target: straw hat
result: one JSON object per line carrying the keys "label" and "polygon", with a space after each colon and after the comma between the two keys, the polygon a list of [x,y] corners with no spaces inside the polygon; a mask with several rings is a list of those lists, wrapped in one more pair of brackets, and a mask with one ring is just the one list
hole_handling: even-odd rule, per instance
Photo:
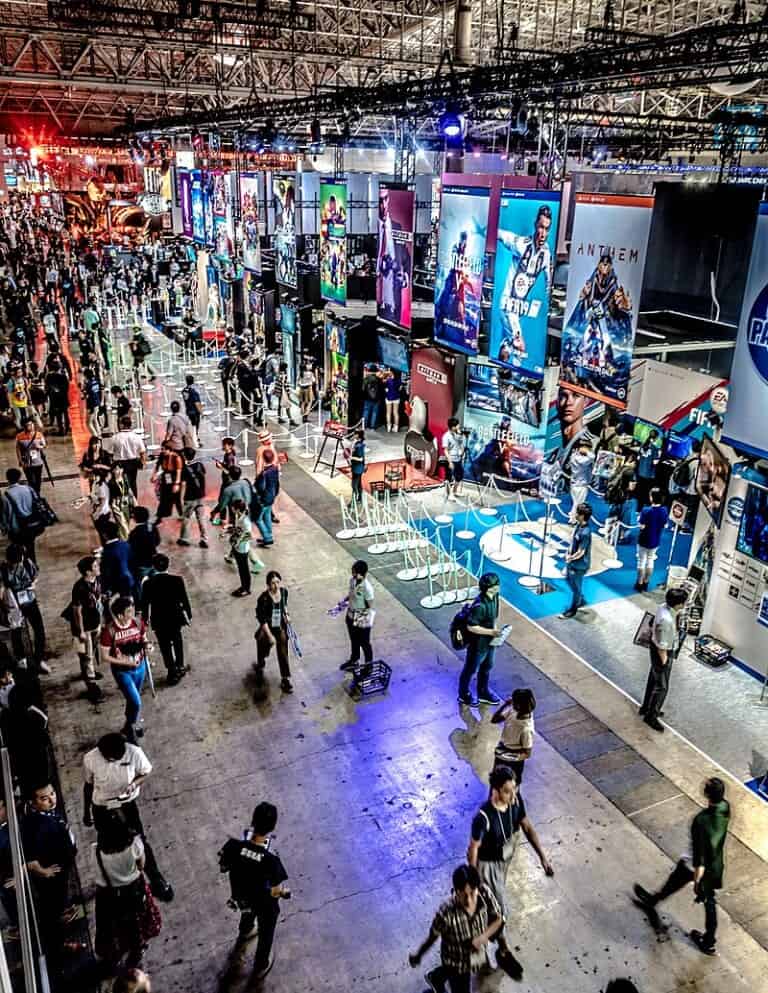
{"label": "straw hat", "polygon": [[273,444],[273,439],[271,433],[267,430],[260,430],[257,437],[260,445],[268,446]]}

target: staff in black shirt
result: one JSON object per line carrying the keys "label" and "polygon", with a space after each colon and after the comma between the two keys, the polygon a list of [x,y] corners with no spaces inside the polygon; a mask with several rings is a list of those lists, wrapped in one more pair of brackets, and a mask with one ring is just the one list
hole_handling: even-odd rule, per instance
{"label": "staff in black shirt", "polygon": [[283,885],[289,877],[278,855],[270,850],[270,834],[274,831],[277,821],[277,808],[268,802],[261,802],[254,808],[250,830],[246,831],[243,840],[229,839],[219,853],[220,871],[229,874],[231,890],[231,904],[242,910],[237,944],[242,944],[252,936],[254,925],[258,921],[258,941],[254,964],[254,975],[257,980],[267,975],[273,964],[272,948],[279,911],[279,898],[290,899],[290,890]]}

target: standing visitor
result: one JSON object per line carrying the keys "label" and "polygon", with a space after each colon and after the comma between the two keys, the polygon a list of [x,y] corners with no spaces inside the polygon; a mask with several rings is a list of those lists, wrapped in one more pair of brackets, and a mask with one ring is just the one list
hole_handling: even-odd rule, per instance
{"label": "standing visitor", "polygon": [[368,563],[359,559],[353,564],[346,601],[347,606],[346,623],[351,648],[349,660],[341,664],[340,669],[344,671],[354,670],[359,664],[361,651],[367,664],[373,662],[373,652],[371,644],[371,635],[376,613],[374,606],[374,589],[368,577]]}
{"label": "standing visitor", "polygon": [[183,512],[180,536],[176,543],[182,546],[190,545],[187,535],[192,517],[196,517],[199,533],[199,547],[204,549],[208,547],[204,505],[206,472],[204,464],[197,457],[194,449],[187,448],[183,450],[184,464],[182,471],[181,497]]}
{"label": "standing visitor", "polygon": [[5,558],[0,567],[0,576],[4,588],[12,592],[20,609],[32,632],[32,656],[37,670],[49,675],[51,669],[44,660],[46,652],[46,632],[35,589],[39,572],[37,565],[28,556],[23,546],[11,543],[7,548]]}
{"label": "standing visitor", "polygon": [[667,508],[663,504],[663,493],[658,487],[650,490],[650,505],[643,508],[639,517],[640,529],[637,547],[637,574],[635,589],[640,592],[647,591],[652,574],[663,532],[666,526],[669,515]]}
{"label": "standing visitor", "polygon": [[281,689],[288,694],[293,693],[288,650],[288,626],[291,620],[287,608],[288,591],[282,584],[282,577],[277,571],[271,570],[266,577],[266,589],[258,598],[256,605],[256,615],[259,626],[256,633],[257,647],[257,672],[260,682],[263,682],[263,671],[272,647],[275,647],[281,678]]}
{"label": "standing visitor", "polygon": [[139,603],[141,598],[141,586],[144,579],[152,572],[154,555],[160,543],[160,537],[157,527],[150,519],[150,511],[145,507],[135,505],[131,513],[135,524],[128,537],[131,567],[134,580],[134,599]]}
{"label": "standing visitor", "polygon": [[41,490],[44,461],[44,451],[46,447],[46,441],[42,432],[36,427],[34,418],[30,416],[24,416],[22,429],[16,436],[16,451],[18,463],[23,470],[29,485],[39,494]]}
{"label": "standing visitor", "polygon": [[363,392],[363,425],[365,429],[375,430],[378,424],[379,412],[381,400],[381,382],[375,366],[369,364],[365,370],[365,374],[362,386]]}
{"label": "standing visitor", "polygon": [[385,396],[386,418],[387,430],[390,432],[399,432],[400,417],[401,379],[400,374],[389,369],[384,382]]}
{"label": "standing visitor", "polygon": [[119,418],[119,429],[112,439],[111,445],[113,462],[122,466],[129,485],[135,497],[138,497],[137,484],[138,471],[146,466],[146,446],[143,439],[133,430],[133,424],[131,418],[126,415]]}
{"label": "standing visitor", "polygon": [[181,453],[185,447],[194,448],[198,447],[196,438],[189,417],[181,412],[181,406],[178,400],[173,400],[170,406],[171,413],[166,425],[166,432],[163,445],[176,453]]}
{"label": "standing visitor", "polygon": [[350,463],[351,481],[353,500],[357,503],[362,503],[363,499],[363,486],[362,484],[363,476],[366,470],[366,455],[365,434],[363,430],[357,430],[355,433],[355,441],[350,454]]}
{"label": "standing visitor", "polygon": [[167,440],[162,443],[161,449],[152,478],[152,483],[159,483],[159,500],[154,524],[160,524],[163,519],[172,515],[175,508],[179,517],[183,519],[183,510],[181,502],[181,481],[184,462],[180,452],[173,449]]}
{"label": "standing visitor", "polygon": [[21,472],[16,468],[8,468],[6,472],[7,488],[0,498],[0,529],[14,543],[23,545],[31,561],[36,562],[35,541],[45,528],[41,525],[36,511],[37,503],[37,495],[31,487],[21,481]]}
{"label": "standing visitor", "polygon": [[45,387],[48,398],[48,406],[50,422],[56,425],[59,435],[65,435],[70,431],[69,412],[69,380],[62,367],[61,363],[57,358],[49,362],[48,371],[45,380]]}
{"label": "standing visitor", "polygon": [[493,724],[503,723],[501,739],[495,751],[494,764],[508,766],[514,772],[517,784],[521,784],[524,772],[525,762],[531,757],[535,733],[533,716],[536,706],[536,699],[531,689],[519,687],[498,709],[491,718]]}
{"label": "standing visitor", "polygon": [[659,435],[657,429],[652,429],[647,438],[641,445],[638,453],[636,474],[637,478],[637,495],[638,503],[641,510],[649,501],[649,495],[653,486],[656,470],[656,466],[659,460],[659,447],[658,443]]}
{"label": "standing visitor", "polygon": [[262,547],[269,547],[274,544],[272,525],[272,508],[280,490],[280,476],[273,451],[268,450],[263,453],[263,468],[255,480],[254,493],[254,503],[259,512],[254,521],[261,536],[259,543]]}
{"label": "standing visitor", "polygon": [[141,717],[141,693],[147,670],[147,647],[144,623],[136,620],[133,601],[128,596],[118,596],[111,605],[112,618],[104,627],[101,634],[101,646],[110,665],[116,683],[125,700],[125,723],[122,731],[128,741],[135,744],[136,740],[144,731],[138,727]]}
{"label": "standing visitor", "polygon": [[316,384],[315,374],[311,359],[305,358],[302,362],[301,369],[297,384],[299,389],[300,407],[303,423],[307,423],[314,399]]}
{"label": "standing visitor", "polygon": [[235,438],[225,436],[222,440],[222,460],[215,460],[215,464],[221,473],[221,483],[216,505],[211,512],[211,522],[214,526],[221,524],[222,500],[224,492],[231,480],[230,470],[238,465],[237,454],[235,448]]}
{"label": "standing visitor", "polygon": [[98,560],[93,556],[86,556],[77,563],[79,578],[72,587],[71,604],[72,615],[71,628],[76,645],[80,667],[81,676],[86,685],[86,690],[90,697],[102,697],[101,691],[94,682],[101,679],[99,651],[99,643],[102,619],[101,587]]}
{"label": "standing visitor", "polygon": [[592,507],[584,502],[576,507],[576,525],[573,532],[569,552],[565,557],[566,565],[566,581],[572,593],[571,606],[558,616],[562,619],[569,619],[575,617],[578,611],[585,603],[582,592],[584,579],[591,565],[591,548],[592,536],[589,522],[592,516]]}
{"label": "standing visitor", "polygon": [[248,512],[247,504],[243,499],[237,498],[231,504],[234,516],[234,520],[230,528],[229,538],[231,551],[237,566],[240,583],[239,587],[230,594],[235,597],[245,597],[251,594],[250,552],[252,533],[252,522]]}
{"label": "standing visitor", "polygon": [[131,556],[131,548],[128,542],[119,538],[118,526],[114,521],[108,520],[101,527],[102,539],[104,543],[100,561],[100,567],[102,591],[107,598],[116,595],[127,597],[131,595],[134,583]]}
{"label": "standing visitor", "polygon": [[575,524],[578,516],[578,508],[586,502],[588,496],[595,456],[589,439],[584,438],[579,441],[575,452],[571,455],[570,464],[570,495],[573,503],[568,523]]}
{"label": "standing visitor", "polygon": [[148,576],[143,583],[141,601],[141,611],[144,623],[152,627],[166,667],[168,685],[176,685],[190,669],[185,665],[182,630],[191,623],[192,611],[183,577],[168,573],[169,558],[161,553],[155,553],[153,561],[153,574]]}
{"label": "standing visitor", "polygon": [[692,856],[680,859],[664,885],[658,892],[652,893],[635,883],[634,892],[638,902],[646,912],[653,927],[658,930],[661,926],[656,906],[667,898],[693,882],[695,902],[705,904],[705,931],[692,930],[689,935],[703,954],[716,955],[717,904],[716,891],[723,887],[724,865],[724,850],[730,817],[730,806],[725,797],[725,785],[721,779],[714,776],[705,782],[703,790],[708,806],[697,813],[693,819],[690,831]]}
{"label": "standing visitor", "polygon": [[118,527],[119,538],[125,540],[129,537],[131,512],[136,502],[135,498],[124,472],[122,465],[117,464],[112,467],[111,479],[108,484],[109,496],[109,508],[113,519]]}
{"label": "standing visitor", "polygon": [[664,728],[659,720],[668,691],[672,664],[682,643],[678,629],[678,614],[687,601],[687,591],[679,588],[666,591],[665,602],[658,607],[653,622],[649,647],[650,655],[650,668],[643,701],[639,713],[650,727],[658,732],[663,732]]}
{"label": "standing visitor", "polygon": [[442,445],[446,461],[446,496],[449,501],[456,501],[461,483],[464,477],[464,471],[463,466],[466,449],[466,440],[462,432],[459,420],[452,416],[448,421],[448,429],[442,437]]}
{"label": "standing visitor", "polygon": [[182,392],[182,398],[184,402],[186,416],[192,426],[195,439],[194,448],[200,448],[199,435],[199,430],[201,422],[203,407],[202,399],[199,391],[194,382],[194,375],[188,374],[185,379],[186,384]]}
{"label": "standing visitor", "polygon": [[[494,704],[500,703],[501,699],[489,686],[490,673],[494,663],[495,647],[491,642],[502,634],[498,624],[500,581],[499,576],[495,573],[486,573],[478,580],[479,594],[469,611],[467,621],[467,642],[466,659],[459,679],[458,702],[466,706],[475,706],[479,703]],[[470,687],[471,679],[477,673],[477,698],[472,695]]]}

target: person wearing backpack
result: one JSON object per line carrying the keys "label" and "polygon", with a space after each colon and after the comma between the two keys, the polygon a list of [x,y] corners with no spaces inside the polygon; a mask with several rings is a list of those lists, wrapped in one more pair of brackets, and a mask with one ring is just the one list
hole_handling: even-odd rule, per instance
{"label": "person wearing backpack", "polygon": [[692,517],[692,512],[695,506],[697,498],[696,491],[696,480],[700,458],[701,444],[698,439],[693,439],[691,455],[679,463],[673,471],[669,483],[669,493],[671,497],[675,498],[686,505],[688,512],[682,530],[689,530],[689,521]]}
{"label": "person wearing backpack", "polygon": [[60,435],[64,435],[69,432],[70,426],[68,409],[69,401],[69,381],[59,361],[55,360],[48,365],[49,370],[45,380],[45,386],[49,401],[49,416],[51,424],[55,423]]}
{"label": "person wearing backpack", "polygon": [[[501,703],[501,698],[489,688],[489,678],[494,660],[495,648],[490,642],[501,634],[498,624],[500,580],[496,573],[487,573],[479,578],[480,593],[467,612],[465,626],[466,658],[459,680],[458,701],[465,706],[475,706],[479,703],[496,704]],[[477,697],[473,696],[470,689],[470,681],[477,672]]]}
{"label": "person wearing backpack", "polygon": [[100,417],[103,404],[103,387],[95,366],[89,365],[82,369],[82,392],[85,402],[87,417],[87,426],[91,434],[95,436],[100,436],[102,428]]}
{"label": "person wearing backpack", "polygon": [[272,525],[272,506],[280,490],[280,480],[279,471],[276,464],[274,451],[267,449],[262,455],[263,468],[256,478],[252,498],[251,516],[261,536],[259,543],[262,547],[268,547],[274,544]]}
{"label": "person wearing backpack", "polygon": [[188,546],[190,542],[187,537],[189,527],[192,517],[196,517],[200,536],[199,545],[203,549],[208,548],[204,506],[206,471],[202,462],[197,459],[194,449],[185,448],[183,452],[184,460],[181,482],[181,496],[183,512],[180,536],[176,543],[182,546]]}
{"label": "person wearing backpack", "polygon": [[186,376],[186,385],[182,392],[182,398],[184,402],[186,415],[192,426],[199,448],[199,429],[201,421],[203,406],[201,396],[198,389],[194,384],[194,376],[190,374]]}

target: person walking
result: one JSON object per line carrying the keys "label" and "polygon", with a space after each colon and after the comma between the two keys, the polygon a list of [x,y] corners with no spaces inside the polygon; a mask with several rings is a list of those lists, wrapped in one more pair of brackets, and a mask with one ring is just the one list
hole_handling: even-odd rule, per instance
{"label": "person walking", "polygon": [[181,406],[178,400],[173,400],[170,406],[171,413],[166,425],[166,432],[163,445],[179,455],[185,448],[197,448],[197,441],[192,424],[188,416],[181,412]]}
{"label": "person walking", "polygon": [[501,765],[508,767],[514,772],[517,784],[521,784],[524,772],[525,762],[531,757],[535,733],[533,716],[536,706],[536,701],[532,690],[527,688],[517,688],[510,697],[498,708],[491,718],[493,724],[503,723],[501,738],[495,750],[494,762],[496,766]]}
{"label": "person walking", "polygon": [[118,527],[118,535],[121,540],[125,540],[129,537],[131,512],[136,503],[136,498],[131,489],[123,468],[121,464],[116,464],[112,467],[111,476],[108,483],[109,499],[109,509],[113,519]]}
{"label": "person walking", "polygon": [[177,544],[187,547],[190,543],[187,537],[192,516],[196,517],[199,533],[199,547],[204,549],[208,548],[204,503],[206,480],[206,470],[204,464],[196,456],[195,449],[185,448],[183,452],[184,460],[181,481],[181,498],[183,513],[180,536],[177,540]]}
{"label": "person walking", "polygon": [[184,654],[182,630],[191,623],[192,611],[183,576],[168,574],[169,558],[161,553],[155,553],[153,560],[153,573],[146,578],[142,586],[141,609],[144,624],[152,627],[166,667],[168,685],[176,685],[190,669],[184,662]]}
{"label": "person walking", "polygon": [[659,431],[652,429],[647,438],[641,445],[638,452],[636,473],[637,483],[637,489],[636,494],[639,506],[641,510],[648,504],[656,473],[656,468],[660,455]]}
{"label": "person walking", "polygon": [[[490,673],[494,663],[495,649],[491,642],[502,634],[498,624],[500,580],[496,573],[487,573],[479,578],[479,594],[469,610],[467,621],[467,642],[466,659],[459,678],[458,702],[466,706],[475,706],[479,703],[496,704],[501,703],[501,699],[489,686]],[[471,694],[470,681],[477,672],[477,699]]]}
{"label": "person walking", "polygon": [[129,543],[119,537],[118,525],[113,520],[107,520],[101,527],[101,533],[104,544],[101,554],[100,567],[102,591],[106,598],[116,595],[127,597],[131,595],[134,584],[131,556],[131,547]]}
{"label": "person walking", "polygon": [[242,840],[230,838],[219,852],[219,867],[221,872],[228,874],[231,893],[229,904],[241,911],[237,942],[236,946],[242,946],[253,936],[254,924],[258,923],[258,939],[254,962],[254,980],[261,980],[269,973],[274,961],[272,950],[279,913],[279,900],[291,898],[290,890],[285,886],[288,876],[282,861],[271,845],[271,835],[277,825],[278,809],[271,803],[261,802],[254,808],[250,828],[245,831]]}
{"label": "person walking", "polygon": [[292,404],[290,394],[290,387],[288,369],[287,363],[281,362],[279,366],[279,371],[276,380],[274,390],[274,394],[277,400],[277,415],[278,423],[285,423],[286,419],[283,415],[284,410],[289,423],[289,428],[294,428],[299,426],[292,416]]}
{"label": "person walking", "polygon": [[273,647],[275,648],[281,677],[281,689],[288,694],[293,692],[290,667],[288,646],[289,642],[288,629],[290,618],[287,607],[289,593],[282,583],[282,578],[279,572],[272,570],[266,574],[266,588],[257,599],[256,608],[256,615],[258,626],[256,634],[257,648],[257,675],[259,682],[263,684],[266,661]]}
{"label": "person walking", "polygon": [[136,602],[141,602],[141,588],[143,581],[153,570],[153,559],[160,542],[160,537],[157,527],[150,519],[150,512],[145,506],[134,506],[131,514],[135,524],[128,537],[128,542],[130,549],[130,563],[134,581],[134,598]]}
{"label": "person walking", "polygon": [[240,583],[239,587],[230,594],[235,597],[245,597],[251,594],[250,554],[252,534],[252,522],[248,512],[248,506],[244,500],[237,498],[231,504],[234,515],[234,520],[230,528],[229,538],[231,551],[237,566]]}
{"label": "person walking", "polygon": [[259,543],[260,547],[271,547],[274,543],[272,524],[272,508],[280,490],[280,477],[279,470],[275,462],[275,456],[273,450],[266,450],[263,454],[263,468],[256,478],[254,490],[254,510],[258,509],[258,516],[254,515],[254,522],[261,536]]}
{"label": "person walking", "polygon": [[81,676],[86,685],[86,692],[90,699],[100,699],[103,695],[95,681],[103,679],[100,671],[99,642],[102,620],[102,609],[101,588],[98,559],[93,556],[87,556],[80,559],[76,566],[80,577],[72,586],[71,603],[71,631],[76,644]]}
{"label": "person walking", "polygon": [[424,955],[436,941],[441,940],[440,966],[430,971],[425,978],[433,993],[445,993],[447,985],[451,993],[470,993],[472,974],[481,971],[488,963],[487,945],[504,927],[505,921],[499,904],[492,890],[481,881],[477,868],[470,865],[461,865],[452,874],[452,898],[440,906],[432,922],[428,936],[418,949],[408,957],[412,968],[418,967]]}
{"label": "person walking", "polygon": [[186,385],[182,391],[182,398],[184,402],[186,416],[192,427],[195,439],[195,443],[192,447],[196,449],[200,447],[199,436],[199,430],[201,422],[203,409],[202,399],[199,390],[195,384],[194,375],[188,374],[185,378]]}
{"label": "person walking", "polygon": [[235,448],[235,438],[226,437],[222,439],[222,458],[214,463],[221,473],[221,482],[217,502],[210,515],[211,523],[215,526],[221,524],[221,507],[223,495],[231,480],[230,470],[238,464],[237,454]]}
{"label": "person walking", "polygon": [[164,518],[171,516],[175,508],[179,517],[183,519],[183,510],[181,502],[181,480],[184,463],[181,453],[181,449],[175,450],[167,440],[162,443],[161,450],[152,479],[153,483],[159,483],[159,500],[154,524],[159,525]]}
{"label": "person walking", "polygon": [[[242,468],[238,465],[232,465],[229,470],[230,481],[226,486],[220,498],[219,504],[220,520],[229,517],[233,519],[234,515],[233,507],[235,500],[241,500],[249,509],[252,502],[252,488],[250,482],[242,476]],[[260,473],[257,465],[257,478]]]}
{"label": "person walking", "polygon": [[46,441],[42,431],[36,427],[34,418],[25,415],[23,422],[22,429],[16,436],[16,451],[18,463],[23,470],[28,483],[36,493],[40,494],[44,464],[44,453],[46,446]]}
{"label": "person walking", "polygon": [[658,487],[650,490],[650,505],[643,507],[639,517],[640,528],[637,547],[637,576],[634,588],[641,593],[647,591],[650,582],[662,535],[669,517],[668,509],[663,504],[663,493]]}
{"label": "person walking", "polygon": [[65,435],[70,431],[69,408],[69,388],[70,382],[59,359],[54,359],[48,365],[48,370],[45,380],[45,387],[48,398],[48,411],[51,425],[55,424],[60,435]]}
{"label": "person walking", "polygon": [[35,541],[44,530],[44,526],[39,521],[36,511],[37,503],[37,495],[31,486],[22,482],[20,470],[12,467],[6,470],[7,489],[0,499],[0,529],[13,543],[23,545],[31,561],[36,562]]}
{"label": "person walking", "polygon": [[126,596],[118,596],[111,605],[112,619],[104,625],[101,635],[101,646],[110,665],[116,683],[125,700],[125,723],[122,731],[129,742],[135,743],[137,737],[144,733],[138,726],[141,719],[141,693],[147,670],[147,646],[144,623],[136,620],[133,600]]}
{"label": "person walking", "polygon": [[349,456],[350,465],[351,481],[353,501],[357,503],[362,503],[363,499],[363,476],[366,470],[366,455],[365,434],[363,430],[357,430],[355,433],[355,441]]}
{"label": "person walking", "polygon": [[11,543],[7,548],[4,561],[0,565],[0,577],[5,588],[11,590],[22,613],[32,632],[32,656],[36,670],[45,674],[50,674],[50,668],[44,660],[46,653],[46,632],[35,589],[39,573],[38,566],[28,556],[23,546]]}
{"label": "person walking", "polygon": [[138,473],[146,464],[147,449],[144,441],[133,429],[133,423],[130,416],[121,416],[118,421],[119,429],[112,439],[112,458],[114,463],[122,466],[129,485],[135,497],[138,497],[137,484]]}
{"label": "person walking", "polygon": [[638,713],[650,727],[658,732],[663,732],[664,728],[659,719],[668,691],[672,665],[681,644],[677,615],[686,602],[688,594],[682,588],[673,588],[666,592],[664,603],[659,606],[654,617],[649,648],[650,654],[650,668],[643,701]]}
{"label": "person walking", "polygon": [[635,900],[647,914],[654,929],[659,930],[661,926],[657,908],[660,903],[693,882],[695,902],[705,904],[705,931],[691,930],[690,937],[702,953],[712,956],[716,954],[717,908],[716,892],[723,887],[724,868],[724,850],[730,818],[730,806],[725,797],[725,784],[718,777],[711,777],[704,783],[703,792],[708,805],[694,816],[690,828],[691,856],[681,858],[660,890],[653,893],[636,883],[634,887]]}
{"label": "person walking", "polygon": [[363,559],[353,563],[346,601],[347,608],[346,623],[351,648],[349,660],[341,664],[340,669],[344,671],[352,671],[359,665],[361,650],[366,663],[373,662],[373,650],[371,644],[371,635],[376,613],[374,606],[375,593],[368,576],[368,564]]}
{"label": "person walking", "polygon": [[462,432],[459,420],[452,416],[448,421],[448,430],[443,434],[442,445],[446,461],[446,475],[445,479],[447,499],[452,502],[458,500],[458,492],[464,477],[464,471],[463,466],[466,449],[466,439]]}
{"label": "person walking", "polygon": [[572,593],[572,598],[570,606],[558,616],[562,619],[569,619],[575,617],[578,611],[585,603],[582,592],[584,579],[591,565],[591,548],[592,536],[589,522],[592,516],[592,507],[587,503],[580,503],[576,509],[576,524],[572,536],[569,551],[565,556],[566,566],[566,581]]}
{"label": "person walking", "polygon": [[572,501],[572,507],[568,522],[574,525],[577,521],[579,507],[587,501],[595,458],[589,438],[583,438],[578,443],[576,451],[572,453],[570,460],[570,493]]}

